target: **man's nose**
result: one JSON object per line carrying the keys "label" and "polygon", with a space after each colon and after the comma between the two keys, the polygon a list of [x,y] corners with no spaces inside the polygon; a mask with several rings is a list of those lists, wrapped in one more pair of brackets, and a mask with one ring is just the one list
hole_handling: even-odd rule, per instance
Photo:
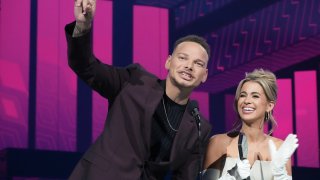
{"label": "man's nose", "polygon": [[187,61],[185,65],[185,68],[191,70],[193,70],[193,62],[191,61]]}

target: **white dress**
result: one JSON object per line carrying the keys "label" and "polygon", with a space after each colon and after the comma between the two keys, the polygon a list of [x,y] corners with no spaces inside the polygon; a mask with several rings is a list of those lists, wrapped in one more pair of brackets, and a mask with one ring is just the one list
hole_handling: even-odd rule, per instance
{"label": "white dress", "polygon": [[[255,161],[251,168],[250,173],[250,180],[273,180],[273,176],[272,174],[270,165],[271,161],[267,161],[255,160]],[[236,165],[237,159],[238,158],[227,157],[226,160],[225,165],[223,169],[222,176],[228,173],[226,172],[231,169]]]}

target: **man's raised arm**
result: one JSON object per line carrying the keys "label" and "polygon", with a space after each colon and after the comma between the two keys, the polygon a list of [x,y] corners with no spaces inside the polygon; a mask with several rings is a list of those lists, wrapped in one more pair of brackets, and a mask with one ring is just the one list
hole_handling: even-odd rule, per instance
{"label": "man's raised arm", "polygon": [[89,31],[91,27],[93,18],[96,10],[96,0],[75,0],[74,9],[74,15],[76,20],[76,24],[73,32],[72,37],[77,37],[81,36]]}

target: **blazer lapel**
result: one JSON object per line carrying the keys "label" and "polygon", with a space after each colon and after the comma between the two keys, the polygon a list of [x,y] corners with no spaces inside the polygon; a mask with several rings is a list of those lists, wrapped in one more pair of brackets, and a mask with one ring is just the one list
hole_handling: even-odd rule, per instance
{"label": "blazer lapel", "polygon": [[[146,118],[144,119],[153,119],[152,117],[155,111],[163,96],[164,92],[164,90],[163,85],[164,81],[159,82],[160,80],[156,81],[154,81],[151,89],[146,96],[147,100],[145,101],[147,102],[145,105],[146,109],[145,116]],[[150,146],[151,130],[151,125],[152,121],[146,121],[145,124],[146,122],[144,129],[145,138],[146,142],[145,143],[147,148],[151,147]]]}
{"label": "blazer lapel", "polygon": [[172,146],[170,158],[170,161],[174,160],[177,156],[181,155],[180,153],[184,151],[189,149],[190,150],[196,141],[198,137],[197,134],[198,134],[196,124],[194,119],[189,111],[190,107],[190,103],[188,103],[181,122],[177,133]]}

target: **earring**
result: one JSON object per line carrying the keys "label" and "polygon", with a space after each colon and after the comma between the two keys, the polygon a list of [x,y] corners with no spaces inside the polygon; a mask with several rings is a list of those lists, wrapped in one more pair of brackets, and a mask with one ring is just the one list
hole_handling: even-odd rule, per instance
{"label": "earring", "polygon": [[267,114],[269,114],[268,116],[269,118],[268,117],[269,121],[270,121],[272,117],[272,111],[271,111]]}
{"label": "earring", "polygon": [[270,113],[272,112],[266,112],[265,115],[265,121],[268,121],[270,118]]}

